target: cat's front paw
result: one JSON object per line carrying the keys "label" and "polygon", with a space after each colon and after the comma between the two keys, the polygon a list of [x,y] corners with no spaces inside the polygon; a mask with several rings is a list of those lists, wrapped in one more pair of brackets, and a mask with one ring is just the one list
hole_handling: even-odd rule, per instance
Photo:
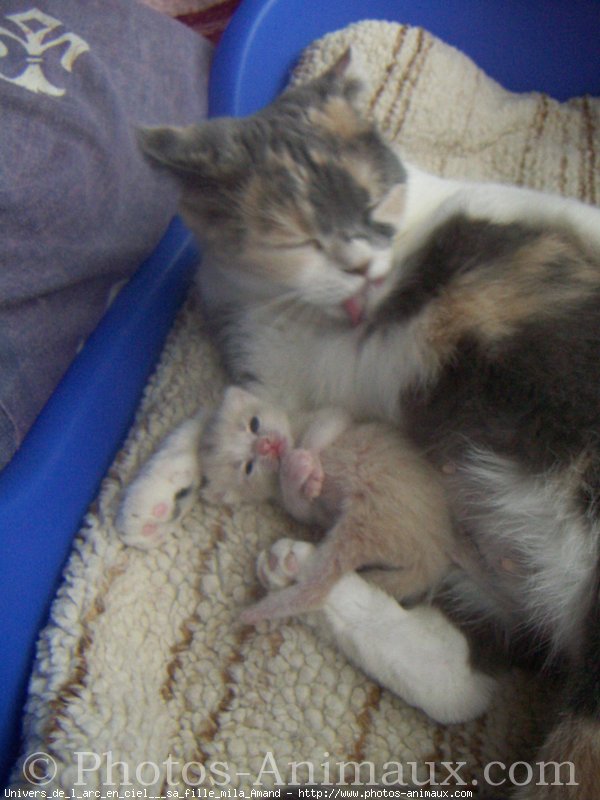
{"label": "cat's front paw", "polygon": [[319,456],[313,451],[298,448],[289,452],[282,462],[282,481],[285,481],[289,490],[298,494],[311,501],[319,497],[323,486],[324,474]]}
{"label": "cat's front paw", "polygon": [[257,559],[257,575],[261,584],[268,590],[282,588],[291,584],[296,581],[302,568],[314,551],[314,545],[307,542],[283,538],[274,543],[271,547],[261,552]]}
{"label": "cat's front paw", "polygon": [[172,528],[173,522],[183,516],[192,505],[196,498],[200,480],[200,465],[198,455],[198,441],[203,422],[203,411],[177,427],[162,443],[154,455],[147,461],[134,481],[127,489],[116,519],[116,527],[125,544],[144,549],[150,549],[160,544]]}
{"label": "cat's front paw", "polygon": [[179,454],[179,458],[170,461],[162,459],[149,463],[127,490],[117,516],[116,527],[125,544],[148,550],[163,542],[174,521],[183,516],[193,503],[197,492],[198,480],[198,467],[189,457]]}
{"label": "cat's front paw", "polygon": [[194,502],[200,481],[200,465],[198,460],[196,443],[199,424],[196,418],[180,426],[165,440],[158,451],[147,461],[140,473],[127,490],[116,519],[116,527],[125,544],[147,550],[160,544],[172,528],[174,521],[182,516]]}

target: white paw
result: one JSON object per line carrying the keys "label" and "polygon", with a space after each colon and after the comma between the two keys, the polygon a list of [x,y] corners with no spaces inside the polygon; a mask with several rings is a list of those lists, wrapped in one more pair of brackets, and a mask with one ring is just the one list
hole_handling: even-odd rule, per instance
{"label": "white paw", "polygon": [[282,588],[296,581],[302,568],[314,551],[314,545],[309,543],[286,538],[282,538],[276,542],[268,549],[261,552],[257,559],[257,575],[260,582],[266,589]]}
{"label": "white paw", "polygon": [[180,471],[165,475],[141,476],[129,487],[118,514],[116,526],[125,544],[147,549],[154,547],[161,543],[171,528],[173,522],[181,517],[190,507],[196,494],[191,471]]}
{"label": "white paw", "polygon": [[172,528],[172,523],[183,516],[192,505],[196,497],[199,480],[199,467],[194,454],[180,451],[169,455],[159,451],[146,465],[132,484],[128,487],[117,516],[116,526],[125,544],[144,549],[155,547],[161,543]]}

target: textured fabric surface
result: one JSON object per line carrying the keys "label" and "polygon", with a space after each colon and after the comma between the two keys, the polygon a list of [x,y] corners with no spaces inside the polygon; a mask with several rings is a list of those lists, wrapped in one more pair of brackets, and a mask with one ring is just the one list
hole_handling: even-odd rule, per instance
{"label": "textured fabric surface", "polygon": [[[192,298],[178,320],[127,442],[113,466],[77,540],[53,609],[51,621],[41,636],[27,710],[25,755],[42,750],[53,757],[57,772],[46,788],[97,787],[108,782],[147,790],[153,796],[191,786],[251,788],[256,779],[268,788],[278,781],[291,782],[354,779],[354,766],[342,762],[371,762],[376,782],[391,770],[388,761],[405,765],[404,779],[427,777],[431,761],[439,782],[450,774],[442,762],[466,762],[459,772],[463,780],[482,780],[485,764],[527,759],[540,736],[550,689],[517,672],[505,677],[491,711],[483,718],[465,725],[440,726],[368,680],[312,629],[309,619],[263,624],[256,630],[239,626],[238,610],[258,595],[253,563],[258,550],[282,535],[301,532],[274,509],[214,510],[198,503],[158,550],[142,552],[122,546],[113,527],[121,492],[164,435],[201,403],[213,405],[223,384],[216,356],[205,336],[196,304]],[[595,203],[600,189],[596,133],[600,112],[598,100],[580,99],[561,106],[543,96],[513,96],[489,80],[467,59],[420,30],[383,23],[363,23],[326,39],[310,49],[298,73],[303,79],[334,59],[351,40],[363,54],[373,78],[369,107],[386,132],[402,145],[408,159],[440,174],[499,179],[557,191]],[[20,765],[14,771],[14,785],[24,785]],[[369,781],[369,767],[361,768],[362,782]]]}
{"label": "textured fabric surface", "polygon": [[211,45],[179,24],[136,3],[119,0],[39,0],[34,7],[26,0],[6,0],[0,8],[0,105],[3,114],[0,135],[0,211],[2,222],[2,248],[0,252],[0,437],[0,468],[18,445],[82,343],[96,325],[117,290],[155,246],[177,208],[178,190],[171,180],[151,167],[143,158],[135,142],[135,125],[164,123],[185,124],[205,117]]}

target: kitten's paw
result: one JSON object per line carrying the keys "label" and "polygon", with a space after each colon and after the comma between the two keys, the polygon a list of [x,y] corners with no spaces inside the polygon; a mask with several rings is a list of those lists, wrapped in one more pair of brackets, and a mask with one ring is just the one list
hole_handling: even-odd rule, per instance
{"label": "kitten's paw", "polygon": [[179,453],[179,457],[171,460],[159,459],[153,464],[152,459],[127,490],[117,516],[116,526],[125,544],[149,550],[163,542],[173,522],[183,516],[194,502],[198,485],[198,469],[194,460]]}
{"label": "kitten's paw", "polygon": [[282,478],[291,490],[298,493],[308,500],[313,500],[320,496],[323,484],[324,476],[322,465],[318,455],[312,451],[298,448],[291,451],[282,463]]}
{"label": "kitten's paw", "polygon": [[190,472],[176,472],[163,476],[153,476],[152,480],[138,480],[130,487],[118,513],[116,526],[125,544],[145,549],[149,549],[162,543],[174,522],[185,513],[194,501],[195,489]]}
{"label": "kitten's paw", "polygon": [[261,552],[257,559],[257,575],[261,584],[268,590],[285,587],[296,581],[302,568],[314,551],[314,545],[307,542],[283,538],[276,542],[268,549]]}

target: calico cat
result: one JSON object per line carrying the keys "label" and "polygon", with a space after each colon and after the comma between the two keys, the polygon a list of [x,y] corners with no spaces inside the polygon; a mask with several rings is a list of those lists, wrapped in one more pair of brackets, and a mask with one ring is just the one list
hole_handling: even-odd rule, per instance
{"label": "calico cat", "polygon": [[[448,570],[454,546],[451,523],[440,475],[394,429],[380,423],[353,424],[347,415],[334,409],[324,409],[311,416],[295,447],[290,421],[282,410],[238,387],[229,387],[220,406],[205,426],[199,443],[203,498],[217,504],[274,500],[300,522],[318,525],[328,533],[300,572],[293,572],[295,585],[270,595],[242,614],[243,622],[255,624],[264,619],[287,616],[321,608],[333,585],[347,572],[367,568],[369,579],[399,599],[416,599],[434,588]],[[271,556],[263,552],[259,558],[259,575],[265,575]],[[284,561],[285,544],[281,542],[274,549]]]}
{"label": "calico cat", "polygon": [[[445,487],[466,556],[460,567],[452,570],[436,602],[465,630],[485,629],[514,653],[542,652],[546,669],[551,665],[565,675],[560,715],[538,759],[574,763],[578,786],[527,786],[523,798],[594,797],[600,778],[600,572],[598,568],[600,512],[600,211],[578,202],[514,187],[439,179],[408,165],[363,114],[358,80],[347,52],[329,71],[309,84],[289,89],[269,107],[247,119],[218,119],[185,129],[145,129],[140,138],[147,156],[179,178],[183,191],[182,212],[205,246],[205,260],[198,276],[206,311],[232,379],[289,408],[341,406],[358,419],[377,418],[396,424],[436,466],[451,465],[444,474]],[[363,651],[375,673],[393,670],[400,678],[411,670],[393,641],[414,647],[425,629],[423,617],[438,610],[423,608],[418,621],[399,606],[381,611],[386,623],[372,619],[382,641],[371,635],[367,646],[347,627],[342,648]],[[449,653],[443,670],[453,669]]]}

